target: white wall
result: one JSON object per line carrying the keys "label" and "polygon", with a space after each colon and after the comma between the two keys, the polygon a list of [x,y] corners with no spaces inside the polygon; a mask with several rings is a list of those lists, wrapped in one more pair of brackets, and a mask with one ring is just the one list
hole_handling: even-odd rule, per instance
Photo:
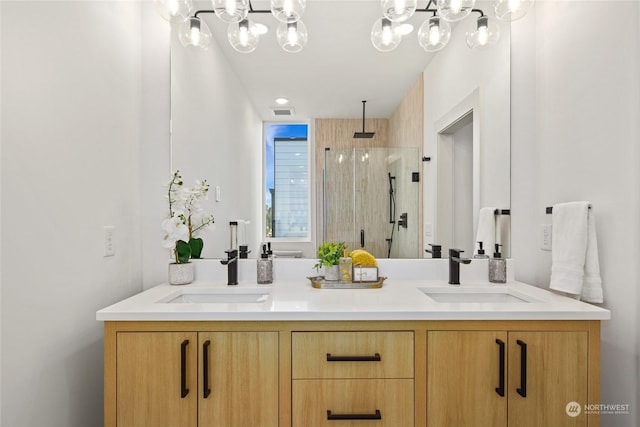
{"label": "white wall", "polygon": [[[95,310],[142,290],[141,190],[151,182],[140,178],[143,162],[155,162],[158,157],[141,142],[149,128],[145,109],[168,105],[168,95],[157,94],[154,102],[143,102],[142,97],[149,87],[143,79],[141,4],[136,2],[2,2],[0,6],[2,13],[2,117],[2,147],[1,172],[2,194],[1,325],[2,355],[2,427],[81,427],[102,425],[103,365],[102,324],[95,321]],[[115,257],[103,258],[103,228],[106,224],[115,226]],[[168,169],[168,161],[154,167]],[[169,143],[160,139],[158,145]]]}
{"label": "white wall", "polygon": [[[206,179],[211,186],[210,193],[214,192],[214,186],[221,186],[221,202],[215,202],[211,193],[209,202],[202,206],[215,217],[216,229],[203,236],[204,244],[203,257],[220,258],[225,256],[224,251],[229,248],[229,221],[239,219],[251,219],[248,242],[252,257],[257,256],[261,233],[262,195],[262,121],[246,94],[245,90],[224,57],[221,50],[213,40],[207,51],[185,49],[173,34],[171,42],[171,74],[172,168],[181,172],[186,186],[191,186],[195,179]],[[167,182],[171,176],[167,173]]]}
{"label": "white wall", "polygon": [[639,150],[640,132],[640,4],[636,1],[550,1],[536,3],[535,12],[512,26],[512,219],[513,255],[518,261],[517,279],[548,288],[551,262],[550,252],[539,250],[538,225],[552,222],[543,209],[556,203],[573,200],[589,200],[595,215],[605,302],[604,306],[612,311],[612,320],[602,324],[601,402],[589,403],[630,404],[630,415],[604,415],[600,422],[605,427],[640,425],[640,371],[639,282],[640,233]]}
{"label": "white wall", "polygon": [[[510,208],[510,186],[509,127],[510,111],[509,63],[510,59],[509,46],[509,26],[503,24],[500,38],[497,45],[482,51],[474,51],[468,48],[465,41],[465,31],[475,25],[477,15],[473,14],[453,27],[451,39],[446,47],[437,53],[424,72],[424,156],[431,157],[431,161],[425,164],[424,224],[433,224],[436,219],[437,193],[437,171],[438,163],[437,140],[438,124],[460,104],[464,103],[478,91],[479,95],[479,111],[473,111],[479,120],[480,136],[479,170],[476,175],[480,177],[478,207],[491,206],[502,208]],[[425,236],[425,249],[429,243],[442,243],[430,237]]]}

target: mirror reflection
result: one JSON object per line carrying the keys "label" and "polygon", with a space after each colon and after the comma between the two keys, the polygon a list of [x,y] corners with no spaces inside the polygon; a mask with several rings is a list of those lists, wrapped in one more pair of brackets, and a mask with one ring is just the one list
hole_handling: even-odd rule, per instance
{"label": "mirror reflection", "polygon": [[[350,19],[334,18],[334,1],[310,1],[304,17],[310,40],[301,53],[286,53],[266,35],[252,54],[237,53],[227,40],[227,29],[212,16],[199,15],[211,28],[212,40],[207,51],[185,48],[173,30],[171,52],[172,169],[179,169],[187,180],[204,176],[221,197],[209,201],[216,218],[217,229],[205,238],[204,257],[221,257],[229,243],[228,222],[240,219],[247,222],[246,241],[254,258],[258,249],[273,231],[268,214],[265,123],[296,123],[309,125],[308,235],[271,238],[274,250],[315,258],[316,245],[324,240],[346,241],[351,248],[360,247],[364,229],[364,246],[378,257],[423,257],[430,244],[442,244],[445,257],[449,246],[465,250],[464,256],[472,257],[478,234],[479,212],[482,207],[510,208],[509,25],[502,24],[498,44],[483,51],[469,50],[465,40],[466,31],[476,25],[473,17],[454,24],[449,45],[435,53],[425,52],[418,44],[415,33],[404,36],[396,51],[381,53],[371,46],[370,27],[379,16],[379,1],[340,2]],[[250,18],[273,29],[273,16],[258,14]],[[409,22],[417,29],[430,15],[417,13]],[[368,216],[374,217],[379,226],[355,224]],[[361,115],[362,100],[367,100],[366,130]],[[366,169],[357,168],[356,159],[371,159]],[[353,138],[356,132],[373,132],[373,138]],[[505,234],[503,253],[508,256],[509,233]],[[277,109],[290,111],[290,116],[275,116]],[[287,97],[289,103],[282,107],[274,100]],[[195,6],[206,9],[208,1]],[[401,224],[406,213],[406,228]]]}

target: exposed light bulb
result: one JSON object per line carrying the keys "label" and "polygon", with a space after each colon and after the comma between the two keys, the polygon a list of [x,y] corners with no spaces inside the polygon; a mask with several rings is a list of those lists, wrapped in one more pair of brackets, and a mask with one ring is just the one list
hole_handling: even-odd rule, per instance
{"label": "exposed light bulb", "polygon": [[284,0],[283,7],[283,12],[284,12],[286,16],[290,17],[292,15],[293,11],[293,7],[292,0]]}
{"label": "exposed light bulb", "polygon": [[291,23],[280,23],[276,31],[276,37],[279,44],[284,50],[291,53],[295,53],[301,51],[304,46],[306,45],[308,36],[306,27],[303,22],[299,20],[299,21]]}
{"label": "exposed light bulb", "polygon": [[478,27],[478,42],[481,46],[485,46],[487,44],[488,38],[488,29],[486,25]]}
{"label": "exposed light bulb", "polygon": [[184,21],[178,28],[178,36],[181,43],[186,47],[194,47],[204,49],[206,49],[210,43],[212,36],[210,30],[206,24],[198,17],[193,16]]}
{"label": "exposed light bulb", "polygon": [[182,23],[189,15],[192,8],[192,4],[191,0],[155,0],[156,5],[159,12],[164,19],[170,22],[177,23]]}
{"label": "exposed light bulb", "polygon": [[494,20],[490,21],[488,16],[480,16],[477,21],[477,26],[475,31],[467,32],[466,38],[468,46],[474,49],[482,49],[496,44],[499,38],[499,26],[497,26]]}
{"label": "exposed light bulb", "polygon": [[227,14],[231,16],[235,15],[237,9],[235,0],[226,0],[225,5],[225,9]]}
{"label": "exposed light bulb", "polygon": [[429,43],[433,45],[437,45],[440,41],[440,32],[439,25],[431,25],[429,29]]}
{"label": "exposed light bulb", "polygon": [[389,19],[383,17],[377,20],[372,27],[371,38],[372,43],[376,49],[383,52],[390,51],[396,48],[400,42],[402,38],[401,34]]}
{"label": "exposed light bulb", "polygon": [[294,25],[290,24],[289,23],[287,30],[287,40],[289,44],[293,45],[297,43],[298,39],[297,29],[296,29]]}
{"label": "exposed light bulb", "polygon": [[241,53],[248,53],[252,52],[256,49],[259,42],[259,36],[255,32],[251,30],[252,24],[246,18],[237,24],[230,24],[227,33],[229,42],[235,50]]}
{"label": "exposed light bulb", "polygon": [[191,32],[191,41],[192,39],[194,45],[200,45],[200,39],[201,41],[200,32],[200,28],[198,27],[192,26],[191,29],[190,34]]}
{"label": "exposed light bulb", "polygon": [[450,8],[452,12],[456,14],[460,13],[462,8],[462,4],[460,0],[451,0],[451,4]]}
{"label": "exposed light bulb", "polygon": [[447,45],[451,36],[451,27],[449,23],[438,16],[434,15],[422,24],[418,32],[418,41],[421,47],[428,52],[434,52],[442,49]]}
{"label": "exposed light bulb", "polygon": [[513,21],[521,18],[526,15],[526,14],[534,2],[534,0],[496,0],[494,7],[496,18],[503,21]]}
{"label": "exposed light bulb", "polygon": [[383,16],[393,22],[403,22],[410,18],[415,13],[417,6],[417,0],[381,0]]}
{"label": "exposed light bulb", "polygon": [[382,43],[386,46],[390,45],[392,43],[393,39],[393,30],[392,32],[391,27],[390,23],[386,25],[383,22],[382,39]]}
{"label": "exposed light bulb", "polygon": [[521,5],[521,0],[508,0],[508,5],[509,11],[513,13],[519,9]]}

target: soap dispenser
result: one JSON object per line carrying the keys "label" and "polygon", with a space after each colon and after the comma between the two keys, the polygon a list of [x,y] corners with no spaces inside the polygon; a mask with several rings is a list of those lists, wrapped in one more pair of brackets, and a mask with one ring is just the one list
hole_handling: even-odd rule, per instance
{"label": "soap dispenser", "polygon": [[495,244],[495,252],[493,256],[489,261],[489,266],[488,277],[490,282],[495,283],[506,283],[506,259],[502,258],[500,251],[501,244]]}
{"label": "soap dispenser", "polygon": [[343,256],[339,259],[339,263],[340,277],[339,279],[340,283],[352,283],[352,276],[353,272],[352,265],[352,259],[349,255],[346,249],[343,252]]}
{"label": "soap dispenser", "polygon": [[257,284],[271,284],[273,281],[273,262],[269,255],[267,251],[267,246],[263,244],[262,249],[262,253],[260,257],[257,261]]}
{"label": "soap dispenser", "polygon": [[477,253],[472,257],[475,259],[487,259],[490,257],[489,256],[485,254],[485,250],[483,248],[483,242],[481,241],[476,242],[478,243],[479,247]]}

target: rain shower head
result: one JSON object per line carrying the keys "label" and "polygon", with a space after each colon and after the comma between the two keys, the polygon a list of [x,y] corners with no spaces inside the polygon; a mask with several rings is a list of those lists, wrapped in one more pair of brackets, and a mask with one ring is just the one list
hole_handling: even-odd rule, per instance
{"label": "rain shower head", "polygon": [[375,134],[375,132],[365,132],[365,107],[366,101],[362,100],[363,107],[363,111],[362,128],[362,132],[355,132],[353,138],[361,138],[372,139]]}

